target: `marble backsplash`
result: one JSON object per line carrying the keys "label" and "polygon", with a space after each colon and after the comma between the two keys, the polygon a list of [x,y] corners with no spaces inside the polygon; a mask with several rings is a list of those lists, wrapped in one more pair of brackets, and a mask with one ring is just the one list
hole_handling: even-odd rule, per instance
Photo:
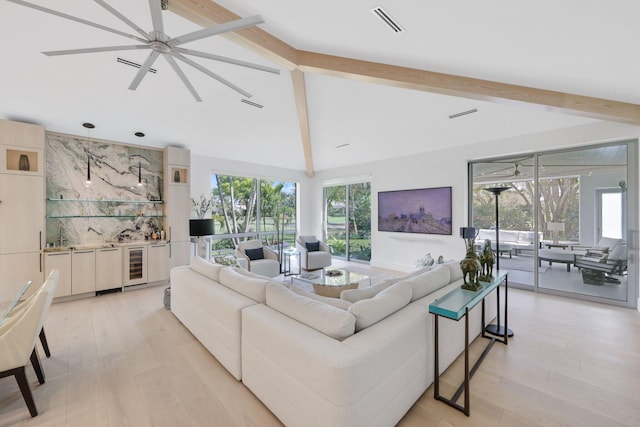
{"label": "marble backsplash", "polygon": [[[81,137],[48,133],[46,144],[46,242],[59,243],[61,229],[66,245],[96,244],[151,239],[155,236],[159,236],[164,224],[163,185],[163,151],[123,145]],[[91,172],[91,184],[86,184],[88,158]],[[138,172],[139,164],[143,185],[138,186]]]}

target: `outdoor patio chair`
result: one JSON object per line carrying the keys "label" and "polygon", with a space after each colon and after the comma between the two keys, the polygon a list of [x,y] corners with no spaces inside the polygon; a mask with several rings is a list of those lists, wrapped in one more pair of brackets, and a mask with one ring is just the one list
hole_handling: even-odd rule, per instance
{"label": "outdoor patio chair", "polygon": [[627,267],[627,245],[617,245],[610,253],[599,256],[588,255],[576,257],[575,265],[582,273],[584,283],[587,284],[601,285],[605,283],[614,283],[619,284],[621,280],[611,275],[617,275],[621,276],[625,274]]}

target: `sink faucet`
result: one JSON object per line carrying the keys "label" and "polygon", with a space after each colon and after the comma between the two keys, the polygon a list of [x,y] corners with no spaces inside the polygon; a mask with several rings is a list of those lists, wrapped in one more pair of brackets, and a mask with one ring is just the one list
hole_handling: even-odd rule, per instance
{"label": "sink faucet", "polygon": [[59,226],[59,246],[64,246],[64,243],[66,239],[63,236],[63,227],[61,223]]}

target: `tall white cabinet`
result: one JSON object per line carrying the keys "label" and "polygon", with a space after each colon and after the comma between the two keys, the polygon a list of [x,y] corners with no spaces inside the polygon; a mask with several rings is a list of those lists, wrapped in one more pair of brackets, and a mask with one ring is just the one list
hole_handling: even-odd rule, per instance
{"label": "tall white cabinet", "polygon": [[165,166],[164,170],[165,178],[164,183],[166,227],[168,233],[167,238],[170,242],[169,252],[170,256],[170,267],[174,267],[188,264],[190,260],[190,249],[189,222],[191,205],[190,194],[190,150],[169,146],[165,148],[164,157]]}
{"label": "tall white cabinet", "polygon": [[43,126],[4,120],[0,120],[0,301],[12,299],[27,279],[33,281],[36,286],[32,286],[32,290],[44,281],[42,246],[44,239],[44,170],[43,154],[45,135]]}

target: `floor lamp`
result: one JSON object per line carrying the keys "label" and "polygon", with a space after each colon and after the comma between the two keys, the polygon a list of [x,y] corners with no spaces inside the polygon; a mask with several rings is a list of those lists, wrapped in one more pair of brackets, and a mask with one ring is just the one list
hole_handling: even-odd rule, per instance
{"label": "floor lamp", "polygon": [[[499,195],[503,192],[510,189],[510,187],[490,187],[483,189],[495,195],[496,236],[496,269],[498,273],[500,269],[499,264],[500,263],[499,242]],[[504,336],[504,327],[500,325],[499,288],[497,289],[498,295],[498,307],[496,321],[497,319],[497,324],[488,325],[485,329],[485,331],[494,335]],[[513,332],[509,329],[507,330],[509,338],[513,336]],[[505,299],[506,301],[506,294]]]}

